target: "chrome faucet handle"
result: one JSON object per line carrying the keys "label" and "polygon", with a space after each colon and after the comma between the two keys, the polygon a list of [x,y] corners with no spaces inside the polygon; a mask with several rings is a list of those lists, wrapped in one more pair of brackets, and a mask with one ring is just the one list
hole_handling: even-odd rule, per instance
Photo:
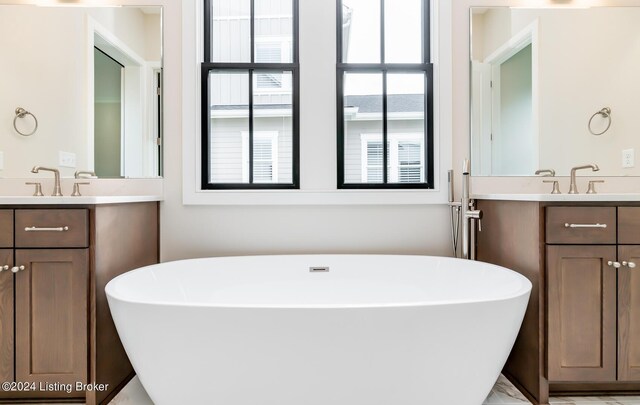
{"label": "chrome faucet handle", "polygon": [[34,185],[35,187],[34,193],[33,196],[44,196],[43,192],[42,191],[42,184],[39,182],[25,182],[26,185]]}
{"label": "chrome faucet handle", "polygon": [[71,195],[72,196],[81,196],[80,189],[80,185],[90,185],[90,183],[88,182],[75,182],[73,186],[73,191]]}
{"label": "chrome faucet handle", "polygon": [[553,183],[552,187],[552,191],[551,194],[561,194],[561,192],[559,186],[559,182],[556,180],[543,180],[543,183]]}
{"label": "chrome faucet handle", "polygon": [[587,194],[597,194],[597,192],[595,188],[595,184],[598,183],[603,183],[606,181],[602,180],[590,180],[588,184],[588,189],[586,193]]}

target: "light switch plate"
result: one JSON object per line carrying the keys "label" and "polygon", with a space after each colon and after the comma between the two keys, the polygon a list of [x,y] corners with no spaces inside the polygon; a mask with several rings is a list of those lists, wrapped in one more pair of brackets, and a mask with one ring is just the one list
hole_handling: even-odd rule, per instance
{"label": "light switch plate", "polygon": [[635,150],[633,149],[626,149],[622,151],[622,167],[625,168],[633,168],[635,165]]}
{"label": "light switch plate", "polygon": [[1,150],[0,153],[0,170],[4,170],[4,154]]}
{"label": "light switch plate", "polygon": [[64,167],[75,168],[76,166],[76,154],[74,153],[59,151],[59,166]]}

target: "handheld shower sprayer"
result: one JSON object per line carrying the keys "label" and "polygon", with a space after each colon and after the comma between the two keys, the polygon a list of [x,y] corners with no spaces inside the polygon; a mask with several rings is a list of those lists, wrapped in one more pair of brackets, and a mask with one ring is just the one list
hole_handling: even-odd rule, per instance
{"label": "handheld shower sprayer", "polygon": [[461,257],[467,259],[475,259],[475,251],[472,246],[473,236],[475,232],[475,224],[474,219],[478,221],[479,230],[482,230],[481,226],[482,210],[476,210],[474,202],[470,197],[470,161],[464,158],[462,169],[462,196],[460,201],[454,201],[453,170],[449,170],[448,175],[448,184],[449,188],[448,193],[449,205],[451,212],[451,222],[452,240],[454,256],[458,258],[458,250],[459,232],[462,231],[461,242]]}

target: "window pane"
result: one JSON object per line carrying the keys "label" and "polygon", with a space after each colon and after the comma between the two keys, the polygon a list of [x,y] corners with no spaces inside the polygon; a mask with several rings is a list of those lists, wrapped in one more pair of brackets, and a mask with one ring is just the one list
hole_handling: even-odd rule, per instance
{"label": "window pane", "polygon": [[[255,14],[255,44],[256,50],[255,61],[259,63],[270,62],[281,63],[293,63],[293,4],[292,0],[281,0],[277,1],[269,0],[254,0]],[[269,50],[267,55],[265,49]]]}
{"label": "window pane", "polygon": [[347,63],[381,63],[380,47],[381,49],[380,38],[381,19],[380,10],[380,2],[376,0],[343,0],[342,5],[343,24],[342,27],[342,50],[343,58],[342,62]]}
{"label": "window pane", "polygon": [[344,78],[344,183],[383,183],[382,166],[382,142],[383,124],[382,73],[346,73]]}
{"label": "window pane", "polygon": [[209,76],[209,90],[211,106],[211,119],[209,139],[209,154],[210,158],[209,183],[248,183],[248,174],[244,168],[248,163],[248,147],[247,143],[249,128],[249,75],[247,71],[241,72],[211,72]]}
{"label": "window pane", "polygon": [[388,177],[388,183],[419,183],[425,181],[425,172],[424,133],[425,123],[424,119],[425,111],[425,73],[395,74],[389,73],[387,77],[387,84],[388,138],[389,142]]}
{"label": "window pane", "polygon": [[212,0],[211,5],[211,37],[210,41],[211,45],[211,62],[244,62],[246,63],[251,62],[250,0]]}
{"label": "window pane", "polygon": [[292,84],[293,76],[291,72],[255,70],[254,75],[254,134],[253,155],[254,163],[253,167],[254,183],[272,183],[291,184],[293,180],[293,157]]}
{"label": "window pane", "polygon": [[385,0],[385,63],[422,63],[422,2],[425,0]]}

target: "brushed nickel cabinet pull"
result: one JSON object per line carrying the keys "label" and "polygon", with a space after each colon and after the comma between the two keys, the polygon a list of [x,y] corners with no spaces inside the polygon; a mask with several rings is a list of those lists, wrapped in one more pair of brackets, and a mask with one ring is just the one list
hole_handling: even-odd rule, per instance
{"label": "brushed nickel cabinet pull", "polygon": [[25,227],[25,232],[64,232],[69,230],[69,226],[55,227],[37,227],[34,226],[30,227]]}
{"label": "brushed nickel cabinet pull", "polygon": [[623,261],[622,264],[624,266],[626,266],[630,268],[634,268],[636,267],[636,263],[632,262]]}
{"label": "brushed nickel cabinet pull", "polygon": [[594,224],[573,224],[565,223],[564,226],[566,228],[607,228],[607,224],[602,224],[598,223]]}
{"label": "brushed nickel cabinet pull", "polygon": [[608,266],[616,268],[620,268],[621,266],[622,265],[618,262],[608,261]]}
{"label": "brushed nickel cabinet pull", "polygon": [[9,270],[10,266],[8,265],[2,265],[4,266],[0,266],[0,272],[4,271]]}

